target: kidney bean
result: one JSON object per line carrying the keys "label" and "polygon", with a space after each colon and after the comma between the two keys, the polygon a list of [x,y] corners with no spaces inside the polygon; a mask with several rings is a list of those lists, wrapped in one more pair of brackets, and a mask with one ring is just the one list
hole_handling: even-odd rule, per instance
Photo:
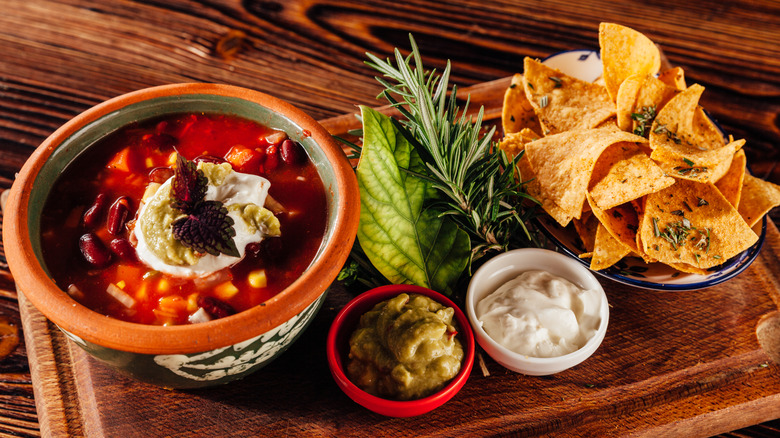
{"label": "kidney bean", "polygon": [[107,226],[108,232],[113,235],[119,235],[122,231],[127,220],[130,210],[130,199],[125,196],[120,196],[111,206],[108,213]]}
{"label": "kidney bean", "polygon": [[194,158],[193,161],[196,163],[204,162],[208,163],[219,164],[227,162],[224,158],[217,156],[211,155],[205,154],[207,155],[201,155]]}
{"label": "kidney bean", "polygon": [[264,264],[272,264],[280,258],[278,256],[282,250],[282,238],[270,237],[258,242],[252,242],[246,245],[246,254],[251,257],[258,260],[263,260]]}
{"label": "kidney bean", "polygon": [[291,165],[301,164],[305,156],[305,152],[300,144],[289,139],[283,141],[280,147],[280,155],[282,159],[286,164]]}
{"label": "kidney bean", "polygon": [[128,260],[134,261],[138,260],[135,249],[128,239],[119,237],[121,238],[113,238],[109,244],[109,246],[112,252],[121,258]]}
{"label": "kidney bean", "polygon": [[154,167],[149,173],[149,181],[157,183],[162,184],[174,175],[174,170],[169,167]]}
{"label": "kidney bean", "polygon": [[79,248],[86,261],[95,268],[103,268],[108,266],[112,261],[112,254],[96,234],[90,232],[90,233],[83,234],[79,240]]}
{"label": "kidney bean", "polygon": [[97,224],[101,217],[107,199],[107,195],[104,193],[99,193],[96,197],[93,203],[84,213],[82,217],[82,226],[86,228],[94,228]]}
{"label": "kidney bean", "polygon": [[232,315],[236,313],[232,306],[225,302],[213,297],[207,296],[202,296],[198,298],[197,304],[201,307],[214,318],[223,318]]}

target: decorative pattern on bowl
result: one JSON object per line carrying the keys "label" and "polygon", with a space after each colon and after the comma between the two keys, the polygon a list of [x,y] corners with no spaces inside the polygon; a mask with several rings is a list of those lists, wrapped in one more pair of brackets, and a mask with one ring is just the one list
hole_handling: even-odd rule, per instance
{"label": "decorative pattern on bowl", "polygon": [[65,335],[95,358],[117,370],[138,380],[164,387],[180,389],[191,389],[224,384],[244,377],[264,367],[289,348],[311,323],[324,302],[327,294],[323,294],[320,298],[300,313],[281,325],[251,339],[229,346],[198,353],[184,354],[148,355],[126,352],[105,347],[86,341],[63,329],[59,328]]}

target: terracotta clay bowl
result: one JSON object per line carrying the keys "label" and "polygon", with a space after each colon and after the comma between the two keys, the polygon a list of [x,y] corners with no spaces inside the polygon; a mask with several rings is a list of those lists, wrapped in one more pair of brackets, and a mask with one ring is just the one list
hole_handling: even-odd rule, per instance
{"label": "terracotta clay bowl", "polygon": [[[83,349],[98,359],[140,380],[170,388],[191,388],[217,385],[242,377],[259,369],[281,354],[308,326],[324,301],[326,292],[347,258],[356,234],[360,207],[356,177],[342,150],[322,126],[294,106],[266,94],[233,86],[209,84],[172,84],[137,91],[111,99],[88,110],[69,121],[43,142],[25,164],[14,182],[5,210],[3,238],[8,263],[20,292],[42,313]],[[325,187],[328,209],[328,218],[323,240],[315,258],[305,272],[287,288],[261,305],[225,318],[197,324],[174,326],[143,325],[110,318],[84,307],[57,286],[49,276],[41,253],[40,216],[50,188],[66,166],[80,153],[111,132],[131,123],[168,114],[199,111],[237,115],[286,132],[291,139],[300,142],[314,163]]]}

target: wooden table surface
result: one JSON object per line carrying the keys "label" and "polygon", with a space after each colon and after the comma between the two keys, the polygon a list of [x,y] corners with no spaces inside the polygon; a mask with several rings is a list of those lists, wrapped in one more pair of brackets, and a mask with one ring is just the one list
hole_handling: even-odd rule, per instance
{"label": "wooden table surface", "polygon": [[[613,21],[641,30],[661,46],[671,64],[684,67],[688,81],[706,86],[702,104],[734,138],[745,138],[748,160],[755,175],[780,184],[780,1],[612,1],[608,0],[492,1],[451,0],[447,1],[223,0],[132,0],[110,1],[66,0],[0,0],[0,189],[9,188],[18,169],[40,142],[71,117],[108,98],[144,87],[177,82],[216,82],[242,86],[273,94],[294,104],[319,120],[355,111],[358,104],[376,106],[379,87],[370,68],[364,65],[366,51],[386,57],[395,46],[408,50],[408,34],[413,32],[428,67],[442,68],[447,59],[452,60],[452,81],[462,87],[507,77],[521,70],[523,56],[543,57],[562,50],[597,47],[598,22]],[[40,436],[40,431],[24,341],[0,363],[0,436]],[[0,280],[0,318],[8,318],[21,330],[19,308],[12,279],[3,256]],[[770,436],[780,434],[780,421],[775,420],[733,432],[727,436]],[[780,225],[780,213],[774,212],[771,219]]]}

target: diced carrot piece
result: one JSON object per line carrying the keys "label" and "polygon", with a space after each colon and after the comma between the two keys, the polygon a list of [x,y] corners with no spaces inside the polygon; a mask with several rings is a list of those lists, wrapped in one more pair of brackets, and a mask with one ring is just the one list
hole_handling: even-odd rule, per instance
{"label": "diced carrot piece", "polygon": [[169,311],[167,312],[177,313],[187,308],[187,301],[181,297],[177,295],[171,295],[160,298],[158,302],[158,308],[163,311]]}
{"label": "diced carrot piece", "polygon": [[253,149],[241,145],[237,145],[232,147],[225,157],[226,160],[232,165],[235,170],[242,172],[251,172],[257,169],[260,163],[262,156],[260,153]]}
{"label": "diced carrot piece", "polygon": [[126,147],[117,153],[109,162],[108,167],[127,172],[138,172],[144,170],[145,166],[143,160],[137,152],[132,147]]}
{"label": "diced carrot piece", "polygon": [[129,265],[125,264],[118,264],[116,272],[117,285],[121,282],[130,281],[135,281],[135,279],[141,278],[142,274],[145,269],[138,266]]}

